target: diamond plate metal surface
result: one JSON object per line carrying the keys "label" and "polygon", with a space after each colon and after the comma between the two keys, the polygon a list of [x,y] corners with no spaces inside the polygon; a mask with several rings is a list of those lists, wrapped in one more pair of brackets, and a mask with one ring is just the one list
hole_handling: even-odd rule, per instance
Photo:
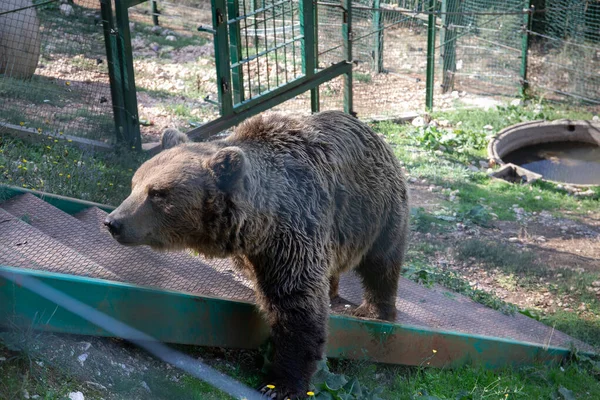
{"label": "diamond plate metal surface", "polygon": [[[96,208],[85,210],[79,219],[63,212],[31,194],[26,194],[11,199],[0,206],[17,218],[26,215],[30,224],[53,240],[73,249],[90,261],[100,265],[113,274],[111,279],[138,285],[180,291],[197,294],[249,301],[254,299],[252,288],[236,279],[228,268],[229,262],[225,260],[212,267],[199,258],[195,258],[185,253],[161,253],[153,251],[148,247],[128,247],[118,244],[100,224],[107,214]],[[87,271],[87,264],[83,264],[76,268],[71,264],[65,265],[58,272],[81,275],[83,270]],[[52,250],[52,245],[41,244],[30,252],[36,256]]]}
{"label": "diamond plate metal surface", "polygon": [[[57,272],[95,277],[166,289],[237,300],[255,301],[251,283],[233,271],[228,260],[207,260],[185,252],[169,253],[157,253],[146,247],[131,248],[122,246],[112,239],[102,224],[107,213],[97,208],[90,208],[74,216],[68,215],[34,196],[27,194],[12,199],[0,205],[0,263],[12,266],[47,270]],[[589,346],[535,320],[519,314],[509,316],[474,302],[466,297],[449,291],[439,286],[428,288],[402,278],[399,287],[397,304],[398,314],[397,323],[477,335],[482,335],[552,346],[569,347],[571,343],[583,350],[593,350]],[[362,302],[362,289],[359,278],[353,273],[343,275],[340,282],[340,295],[348,304],[357,305]],[[23,217],[28,223],[18,219]]]}

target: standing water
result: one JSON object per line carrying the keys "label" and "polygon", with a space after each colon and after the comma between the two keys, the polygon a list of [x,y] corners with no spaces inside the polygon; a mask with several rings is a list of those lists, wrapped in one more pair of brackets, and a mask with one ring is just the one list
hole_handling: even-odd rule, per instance
{"label": "standing water", "polygon": [[552,142],[523,147],[512,152],[501,158],[506,162],[515,164],[542,175],[544,179],[553,181],[585,185],[600,184],[600,147],[593,144],[581,142]]}

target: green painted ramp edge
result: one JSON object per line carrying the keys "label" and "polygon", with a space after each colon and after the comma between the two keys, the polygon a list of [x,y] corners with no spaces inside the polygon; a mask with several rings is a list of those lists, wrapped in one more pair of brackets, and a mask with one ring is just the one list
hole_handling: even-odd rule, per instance
{"label": "green painted ramp edge", "polygon": [[[103,336],[115,335],[22,286],[25,279],[33,278],[73,298],[162,342],[205,346],[256,349],[268,338],[268,328],[254,304],[149,288],[99,279],[0,266],[0,326],[30,328],[62,333]],[[429,329],[332,315],[329,322],[328,357],[367,360],[383,363],[440,367],[457,367],[467,364],[481,365],[487,368],[557,362],[570,355],[570,350],[483,336],[467,335],[456,332]]]}
{"label": "green painted ramp edge", "polygon": [[75,199],[63,196],[17,187],[4,185],[0,185],[0,203],[13,197],[25,194],[31,194],[47,202],[57,208],[69,214],[76,214],[90,207],[96,207],[108,212],[114,211],[115,207],[87,201]]}

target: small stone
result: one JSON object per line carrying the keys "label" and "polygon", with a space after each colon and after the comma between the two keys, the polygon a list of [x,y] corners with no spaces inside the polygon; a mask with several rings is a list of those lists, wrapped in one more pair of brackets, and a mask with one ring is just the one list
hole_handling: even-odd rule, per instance
{"label": "small stone", "polygon": [[435,152],[434,150],[434,154],[437,156],[443,156],[444,153],[440,150],[436,150]]}
{"label": "small stone", "polygon": [[446,120],[439,120],[438,122],[439,126],[443,127],[447,127],[450,126],[450,121]]}
{"label": "small stone", "polygon": [[520,240],[516,237],[510,237],[508,240],[509,242],[514,243],[519,241]]}
{"label": "small stone", "polygon": [[[87,351],[92,345],[91,343],[87,342],[81,342],[79,343],[81,346],[83,351]],[[80,165],[78,162],[78,166]]]}
{"label": "small stone", "polygon": [[412,125],[416,127],[424,127],[426,124],[426,122],[424,118],[419,116],[419,117],[414,118],[412,121]]}
{"label": "small stone", "polygon": [[351,307],[351,305],[350,304],[346,304],[345,303],[344,308],[346,308],[346,309]]}
{"label": "small stone", "polygon": [[485,125],[483,128],[483,129],[488,130],[493,130],[494,128],[493,126],[488,124],[489,125]]}
{"label": "small stone", "polygon": [[135,29],[135,23],[133,22],[129,22],[129,26],[130,32],[133,32]]}
{"label": "small stone", "polygon": [[165,29],[160,33],[161,35],[167,37],[165,36],[173,35],[173,32],[172,31],[168,29]]}
{"label": "small stone", "polygon": [[30,396],[27,390],[25,389],[23,389],[23,397],[26,399],[30,399]]}
{"label": "small stone", "polygon": [[542,200],[542,197],[540,196],[535,196],[534,199],[537,200]]}
{"label": "small stone", "polygon": [[2,362],[6,361],[6,357],[0,357],[0,362]]}
{"label": "small stone", "polygon": [[84,363],[87,359],[88,357],[88,353],[84,353],[78,356],[78,361],[81,365],[83,368]]}
{"label": "small stone", "polygon": [[160,50],[160,46],[156,43],[155,44],[154,42],[149,45],[150,49],[156,52],[158,52]]}
{"label": "small stone", "polygon": [[32,394],[31,399],[39,399],[40,397],[40,396],[36,394],[37,395],[33,395]]}
{"label": "small stone", "polygon": [[68,4],[61,4],[61,6],[59,8],[62,15],[69,17],[67,16],[71,16],[74,12],[74,10],[72,6]]}
{"label": "small stone", "polygon": [[36,361],[36,364],[40,367],[44,367],[44,363],[41,361]]}
{"label": "small stone", "polygon": [[592,282],[591,286],[592,285],[594,287],[599,287],[600,289],[600,280]]}
{"label": "small stone", "polygon": [[418,179],[414,177],[410,177],[409,179],[408,177],[408,181],[411,183],[416,183]]}
{"label": "small stone", "polygon": [[165,40],[173,42],[177,40],[177,38],[176,37],[172,35],[169,35],[165,37]]}
{"label": "small stone", "polygon": [[141,385],[146,391],[151,392],[151,391],[148,385],[144,380],[143,382],[142,380]]}
{"label": "small stone", "polygon": [[473,172],[479,172],[479,170],[476,166],[472,165],[470,165],[466,168],[469,168],[467,169]]}
{"label": "small stone", "polygon": [[162,28],[159,26],[154,26],[151,28],[151,32],[158,35],[159,34],[162,32]]}
{"label": "small stone", "polygon": [[79,392],[73,392],[69,393],[68,398],[71,400],[84,400],[84,396],[82,392],[78,391]]}
{"label": "small stone", "polygon": [[517,107],[522,105],[522,103],[521,99],[515,99],[510,102],[511,107],[512,106],[513,106]]}
{"label": "small stone", "polygon": [[579,307],[578,308],[579,311],[586,311],[587,307],[585,303],[581,303]]}
{"label": "small stone", "polygon": [[489,165],[488,161],[482,160],[480,160],[479,163],[480,167],[483,168],[488,168],[489,166]]}
{"label": "small stone", "polygon": [[600,121],[600,117],[596,115],[594,116],[593,116],[592,120],[595,121]]}
{"label": "small stone", "polygon": [[451,93],[451,97],[454,99],[456,99],[460,97],[459,94],[459,92],[457,91],[452,91]]}
{"label": "small stone", "polygon": [[541,243],[546,242],[546,238],[544,236],[540,236],[536,238],[536,241],[541,242]]}

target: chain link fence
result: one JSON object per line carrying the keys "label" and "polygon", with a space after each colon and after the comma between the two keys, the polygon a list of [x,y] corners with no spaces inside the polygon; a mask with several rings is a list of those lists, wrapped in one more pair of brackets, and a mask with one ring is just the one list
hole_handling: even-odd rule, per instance
{"label": "chain link fence", "polygon": [[111,143],[114,137],[114,123],[106,53],[99,0],[76,0],[70,3],[50,0],[2,0],[0,4],[0,132],[10,130],[35,132],[41,136],[47,134],[77,136]]}

